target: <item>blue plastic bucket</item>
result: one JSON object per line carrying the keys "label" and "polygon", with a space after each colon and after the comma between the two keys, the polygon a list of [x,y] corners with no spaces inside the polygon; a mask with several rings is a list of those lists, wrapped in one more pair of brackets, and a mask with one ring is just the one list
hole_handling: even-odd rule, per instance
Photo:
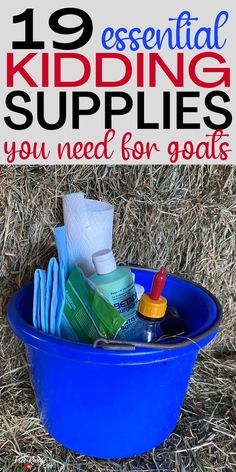
{"label": "blue plastic bucket", "polygon": [[[25,344],[30,373],[40,416],[45,427],[56,440],[65,446],[79,453],[99,458],[123,458],[143,453],[157,446],[169,436],[176,426],[193,368],[199,349],[207,345],[216,335],[222,316],[222,310],[215,297],[198,285],[184,279],[169,275],[164,294],[168,299],[169,303],[179,309],[187,324],[189,333],[188,339],[161,345],[158,349],[138,348],[133,351],[125,350],[107,350],[64,340],[38,331],[32,326],[32,309],[33,283],[17,291],[10,301],[8,308],[8,317],[10,325],[15,333]],[[135,269],[136,280],[149,291],[154,271]]]}

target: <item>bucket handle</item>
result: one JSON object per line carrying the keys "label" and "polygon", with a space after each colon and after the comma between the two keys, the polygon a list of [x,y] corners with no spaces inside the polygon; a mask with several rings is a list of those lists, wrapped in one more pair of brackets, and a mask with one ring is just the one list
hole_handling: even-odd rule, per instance
{"label": "bucket handle", "polygon": [[[154,349],[155,350],[165,349],[169,347],[167,344],[159,343],[151,343],[139,342],[125,341],[113,340],[109,340],[105,338],[98,338],[94,341],[93,346],[95,348],[101,348],[111,350],[116,350],[135,351],[137,347],[138,348]],[[173,345],[170,347],[173,348]]]}

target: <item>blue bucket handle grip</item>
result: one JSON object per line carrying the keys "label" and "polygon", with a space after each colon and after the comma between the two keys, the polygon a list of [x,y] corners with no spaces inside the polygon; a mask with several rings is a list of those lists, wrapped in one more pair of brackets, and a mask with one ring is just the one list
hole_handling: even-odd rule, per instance
{"label": "blue bucket handle grip", "polygon": [[[163,349],[172,349],[176,347],[177,347],[175,343],[174,347],[173,344],[158,343],[152,343],[125,341],[113,340],[109,340],[106,338],[98,338],[94,341],[93,346],[95,348],[100,348],[112,350],[116,350],[135,351],[137,347],[138,348],[142,348],[158,350]],[[182,342],[181,344],[181,348],[183,346]],[[193,341],[194,345],[195,344],[197,343]],[[192,338],[188,338],[189,341]]]}
{"label": "blue bucket handle grip", "polygon": [[99,338],[94,341],[93,346],[95,348],[100,348],[112,350],[118,350],[133,351],[138,347],[143,347],[140,344],[147,348],[146,343],[136,343],[127,341],[109,340],[105,338]]}
{"label": "blue bucket handle grip", "polygon": [[178,338],[182,340],[178,343],[172,343],[174,342],[168,343],[158,342],[154,343],[136,342],[129,341],[109,340],[106,338],[97,338],[93,344],[93,348],[100,348],[110,350],[130,351],[134,351],[138,348],[150,349],[157,350],[170,349],[172,350],[176,348],[180,348],[185,346],[189,346],[191,343],[196,345],[199,349],[200,347],[194,338],[193,339],[181,336],[176,336],[170,337],[170,336],[165,340],[172,340]]}

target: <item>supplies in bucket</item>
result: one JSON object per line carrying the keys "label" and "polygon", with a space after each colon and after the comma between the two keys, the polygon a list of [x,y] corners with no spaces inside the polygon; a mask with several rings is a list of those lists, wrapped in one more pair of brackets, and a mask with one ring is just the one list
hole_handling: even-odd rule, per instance
{"label": "supplies in bucket", "polygon": [[[63,202],[65,225],[54,230],[59,262],[54,257],[49,261],[48,270],[36,269],[34,281],[33,320],[35,328],[50,334],[74,341],[86,343],[93,343],[98,338],[104,338],[110,340],[152,342],[156,342],[168,334],[168,322],[172,317],[170,310],[166,318],[167,302],[161,295],[166,279],[164,268],[155,276],[150,296],[144,292],[144,288],[139,284],[135,284],[134,275],[128,266],[117,266],[112,249],[112,237],[113,207],[106,203],[85,199],[83,193],[79,193],[64,196]],[[167,325],[167,330],[162,330],[161,326],[164,320]],[[178,330],[170,334],[174,336],[179,334]],[[96,238],[92,237],[96,228]]]}
{"label": "supplies in bucket", "polygon": [[[78,452],[100,458],[122,458],[145,452],[162,442],[172,431],[177,421],[196,357],[199,349],[211,341],[217,332],[221,318],[221,309],[216,299],[207,291],[192,282],[167,274],[163,266],[158,272],[116,264],[112,248],[113,207],[107,203],[86,199],[82,193],[65,195],[63,202],[65,226],[54,229],[58,258],[50,259],[47,270],[35,269],[34,285],[29,285],[17,292],[10,301],[8,312],[9,323],[14,331],[25,343],[32,381],[42,421],[52,436],[64,445]],[[127,409],[123,403],[124,398],[133,398]]]}

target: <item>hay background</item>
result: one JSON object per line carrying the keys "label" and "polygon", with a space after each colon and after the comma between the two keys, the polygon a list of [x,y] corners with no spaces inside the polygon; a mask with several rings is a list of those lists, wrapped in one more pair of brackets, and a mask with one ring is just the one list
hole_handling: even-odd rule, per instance
{"label": "hay background", "polygon": [[[1,166],[0,171],[1,301],[0,349],[0,471],[18,471],[26,461],[35,465],[32,470],[75,471],[133,471],[189,472],[200,471],[236,471],[235,420],[235,307],[233,300],[235,275],[234,249],[235,245],[235,218],[234,170],[231,166],[199,167],[178,166],[98,167],[45,167],[39,166],[11,167]],[[224,318],[220,333],[214,342],[200,354],[176,430],[164,444],[148,454],[127,460],[113,461],[98,461],[69,452],[48,436],[37,416],[33,394],[28,376],[23,346],[8,329],[6,318],[6,302],[13,291],[32,278],[36,266],[45,267],[49,257],[55,254],[53,227],[62,223],[62,212],[61,197],[64,193],[83,190],[88,197],[106,200],[115,205],[114,249],[119,261],[133,262],[157,268],[162,264],[166,265],[168,271],[185,276],[203,284],[219,298],[224,308]]]}

